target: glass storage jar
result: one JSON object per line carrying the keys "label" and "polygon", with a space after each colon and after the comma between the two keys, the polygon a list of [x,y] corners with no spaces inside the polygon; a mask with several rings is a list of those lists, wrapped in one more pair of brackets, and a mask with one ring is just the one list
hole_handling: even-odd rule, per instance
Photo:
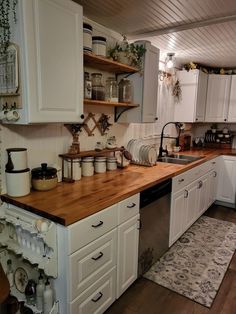
{"label": "glass storage jar", "polygon": [[104,101],[105,99],[105,88],[103,84],[102,83],[102,74],[100,73],[92,73],[92,99],[95,100],[100,100]]}
{"label": "glass storage jar", "polygon": [[88,72],[84,72],[84,98],[87,99],[91,99],[92,97],[92,82],[90,78],[90,76]]}
{"label": "glass storage jar", "polygon": [[132,103],[133,101],[133,85],[131,81],[127,79],[121,79],[121,80],[118,85],[119,85],[119,102],[126,103]]}
{"label": "glass storage jar", "polygon": [[118,102],[118,85],[116,79],[113,77],[108,77],[106,81],[105,92],[105,97],[106,101],[114,102]]}

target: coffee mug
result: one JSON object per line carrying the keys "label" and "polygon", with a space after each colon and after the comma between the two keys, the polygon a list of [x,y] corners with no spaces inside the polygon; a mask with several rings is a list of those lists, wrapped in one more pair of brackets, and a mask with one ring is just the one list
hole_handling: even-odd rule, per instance
{"label": "coffee mug", "polygon": [[7,111],[6,115],[6,119],[9,121],[17,121],[20,117],[19,113],[15,110],[9,110],[11,111]]}

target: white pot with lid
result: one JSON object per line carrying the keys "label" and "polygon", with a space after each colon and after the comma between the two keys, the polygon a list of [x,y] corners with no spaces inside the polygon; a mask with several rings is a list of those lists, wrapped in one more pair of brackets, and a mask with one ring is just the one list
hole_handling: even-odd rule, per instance
{"label": "white pot with lid", "polygon": [[6,171],[20,171],[25,170],[28,168],[27,153],[27,149],[25,148],[7,148],[6,151],[7,151],[8,159],[6,166]]}

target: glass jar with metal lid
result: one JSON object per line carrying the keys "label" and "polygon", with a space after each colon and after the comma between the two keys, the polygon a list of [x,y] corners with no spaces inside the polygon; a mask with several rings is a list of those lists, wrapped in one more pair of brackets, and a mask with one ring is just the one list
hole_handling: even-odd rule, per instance
{"label": "glass jar with metal lid", "polygon": [[121,79],[121,81],[119,83],[119,102],[130,103],[134,102],[133,101],[133,85],[131,81],[127,79]]}
{"label": "glass jar with metal lid", "polygon": [[114,102],[118,102],[118,85],[116,79],[113,77],[108,77],[106,81],[105,92],[105,97],[106,101]]}
{"label": "glass jar with metal lid", "polygon": [[92,99],[95,100],[100,100],[104,101],[105,99],[105,88],[103,84],[102,83],[102,74],[100,73],[93,73],[91,74],[92,78]]}

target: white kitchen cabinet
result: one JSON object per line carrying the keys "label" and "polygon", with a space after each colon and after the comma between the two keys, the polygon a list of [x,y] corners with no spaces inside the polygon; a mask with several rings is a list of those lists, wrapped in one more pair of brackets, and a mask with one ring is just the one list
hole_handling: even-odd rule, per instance
{"label": "white kitchen cabinet", "polygon": [[173,196],[172,194],[171,205],[171,210],[170,225],[170,229],[169,244],[170,246],[182,235],[184,231],[183,231],[186,219],[186,211],[187,213],[186,203],[185,199],[186,199],[188,191],[186,190],[182,190],[178,192],[176,192]]}
{"label": "white kitchen cabinet", "polygon": [[[132,81],[133,85],[134,93],[133,102],[139,106],[130,110],[123,112],[118,122],[125,123],[140,123],[155,122],[157,119],[157,101],[158,81],[159,59],[159,49],[151,45],[150,42],[144,41],[139,41],[135,42],[139,45],[144,45],[146,50],[144,57],[143,69],[144,69],[142,73],[134,73],[127,78]],[[123,108],[117,108],[117,113],[118,113],[124,110]]]}
{"label": "white kitchen cabinet", "polygon": [[211,171],[209,175],[209,202],[208,207],[212,205],[215,202],[217,193],[218,177],[218,173],[217,169],[215,169]]}
{"label": "white kitchen cabinet", "polygon": [[22,109],[18,109],[20,119],[16,123],[22,124],[37,123],[60,122],[83,122],[83,58],[82,51],[83,47],[82,43],[83,39],[82,28],[83,18],[82,7],[74,2],[69,0],[21,0],[17,5],[19,13],[17,25],[17,30],[14,41],[19,45],[20,84],[21,86],[20,94],[22,94]]}
{"label": "white kitchen cabinet", "polygon": [[208,76],[208,78],[207,99],[206,106],[206,110],[205,121],[208,122],[224,122],[228,121],[229,99],[231,80],[231,76],[229,75],[216,75],[212,74]]}
{"label": "white kitchen cabinet", "polygon": [[105,209],[87,217],[65,228],[61,237],[63,240],[64,245],[67,249],[64,256],[66,266],[64,271],[67,275],[66,298],[68,309],[68,314],[86,313],[84,314],[102,313],[137,279],[138,257],[139,229],[139,201],[140,197],[139,193],[127,198]]}
{"label": "white kitchen cabinet", "polygon": [[175,103],[174,111],[174,121],[191,122],[200,122],[204,121],[206,100],[207,84],[208,78],[208,74],[205,73],[196,69],[197,70],[185,71],[178,71],[177,75],[180,82],[181,90],[181,97],[179,101]]}
{"label": "white kitchen cabinet", "polygon": [[202,177],[197,181],[198,189],[198,201],[199,199],[198,208],[198,213],[196,217],[197,218],[201,216],[207,209],[209,205],[209,197],[210,187],[209,183],[210,183],[209,177],[209,173],[208,173]]}
{"label": "white kitchen cabinet", "polygon": [[218,181],[217,196],[217,200],[220,201],[232,204],[235,204],[236,182],[236,157],[230,156],[222,156],[220,160],[219,161],[219,174]]}
{"label": "white kitchen cabinet", "polygon": [[173,178],[172,181],[171,212],[170,219],[170,228],[169,247],[193,224],[208,208],[215,200],[216,190],[218,179],[216,175],[218,158],[206,162]]}
{"label": "white kitchen cabinet", "polygon": [[119,298],[124,291],[137,279],[138,254],[139,232],[139,214],[138,214],[119,226],[118,227],[118,249],[117,272],[117,298]]}
{"label": "white kitchen cabinet", "polygon": [[229,101],[228,121],[229,122],[236,122],[236,75],[232,75],[231,81],[231,85]]}

